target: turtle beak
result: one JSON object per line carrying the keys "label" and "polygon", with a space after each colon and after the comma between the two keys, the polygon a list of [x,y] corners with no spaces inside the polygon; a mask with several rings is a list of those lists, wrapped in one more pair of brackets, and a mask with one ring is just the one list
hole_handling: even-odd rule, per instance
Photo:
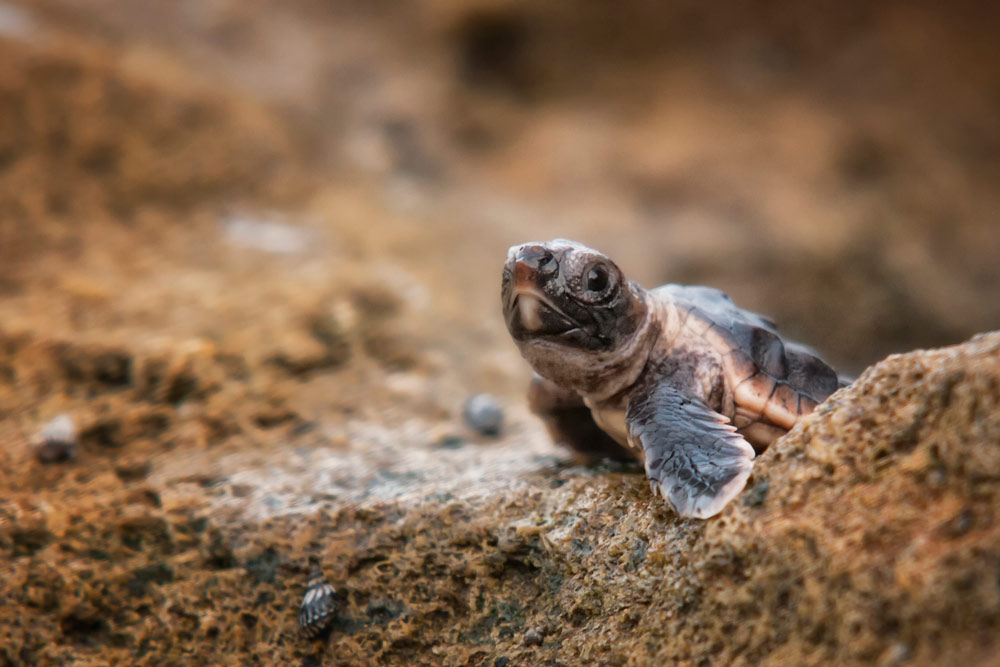
{"label": "turtle beak", "polygon": [[508,328],[516,339],[527,336],[560,333],[579,326],[546,296],[543,290],[543,284],[558,273],[562,252],[551,250],[542,244],[530,243],[513,247],[509,250],[504,273],[503,293],[506,319]]}
{"label": "turtle beak", "polygon": [[559,263],[555,253],[542,244],[528,243],[509,248],[504,268],[502,288],[504,306],[507,313],[514,309],[515,303],[522,294],[541,296],[541,284],[543,279],[557,273],[559,268]]}

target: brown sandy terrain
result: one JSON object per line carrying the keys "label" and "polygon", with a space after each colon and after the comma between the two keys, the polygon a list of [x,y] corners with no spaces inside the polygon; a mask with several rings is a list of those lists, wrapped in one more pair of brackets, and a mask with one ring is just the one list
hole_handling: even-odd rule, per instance
{"label": "brown sandy terrain", "polygon": [[[528,373],[503,329],[496,300],[506,246],[534,238],[573,237],[608,251],[641,282],[702,282],[722,287],[854,373],[894,351],[957,343],[1000,324],[1000,123],[1000,46],[980,5],[883,4],[800,9],[789,3],[734,3],[724,12],[692,3],[587,4],[435,1],[390,8],[387,3],[141,2],[0,2],[0,564],[0,665],[43,664],[786,664],[999,664],[1000,536],[998,525],[1000,346],[995,336],[945,350],[894,358],[874,368],[763,457],[741,502],[710,523],[680,521],[652,497],[638,468],[573,467],[525,410],[521,393]],[[343,609],[328,637],[313,643],[299,637],[294,618],[311,562],[319,562],[337,587]],[[81,437],[75,461],[43,466],[29,446],[43,424],[62,412],[72,415]],[[463,399],[490,390],[506,403],[507,430],[499,440],[475,436],[460,423]]]}

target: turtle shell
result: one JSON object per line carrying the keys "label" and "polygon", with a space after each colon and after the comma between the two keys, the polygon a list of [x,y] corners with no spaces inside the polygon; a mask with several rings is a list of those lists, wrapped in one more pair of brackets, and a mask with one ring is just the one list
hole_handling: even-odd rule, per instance
{"label": "turtle shell", "polygon": [[835,371],[806,346],[782,339],[772,321],[755,313],[737,307],[727,295],[717,289],[698,286],[666,285],[652,292],[658,296],[674,303],[682,319],[682,330],[708,342],[720,355],[727,385],[731,388],[736,411],[733,423],[737,428],[743,428],[755,422],[763,421],[788,429],[842,385]]}

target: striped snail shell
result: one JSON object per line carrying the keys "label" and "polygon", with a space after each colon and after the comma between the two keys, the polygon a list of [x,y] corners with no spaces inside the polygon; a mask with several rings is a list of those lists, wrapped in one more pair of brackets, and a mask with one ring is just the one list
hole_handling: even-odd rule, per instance
{"label": "striped snail shell", "polygon": [[301,632],[307,637],[312,638],[318,637],[327,627],[336,611],[336,592],[334,588],[326,579],[321,570],[317,568],[312,571],[309,577],[306,590],[299,609],[298,621]]}

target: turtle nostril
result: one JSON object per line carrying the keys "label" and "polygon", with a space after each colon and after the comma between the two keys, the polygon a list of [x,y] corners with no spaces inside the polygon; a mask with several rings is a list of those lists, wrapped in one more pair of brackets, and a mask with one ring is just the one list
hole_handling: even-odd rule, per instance
{"label": "turtle nostril", "polygon": [[521,249],[517,256],[517,260],[536,270],[543,271],[541,270],[551,271],[555,266],[555,256],[543,246],[539,245],[532,245]]}

